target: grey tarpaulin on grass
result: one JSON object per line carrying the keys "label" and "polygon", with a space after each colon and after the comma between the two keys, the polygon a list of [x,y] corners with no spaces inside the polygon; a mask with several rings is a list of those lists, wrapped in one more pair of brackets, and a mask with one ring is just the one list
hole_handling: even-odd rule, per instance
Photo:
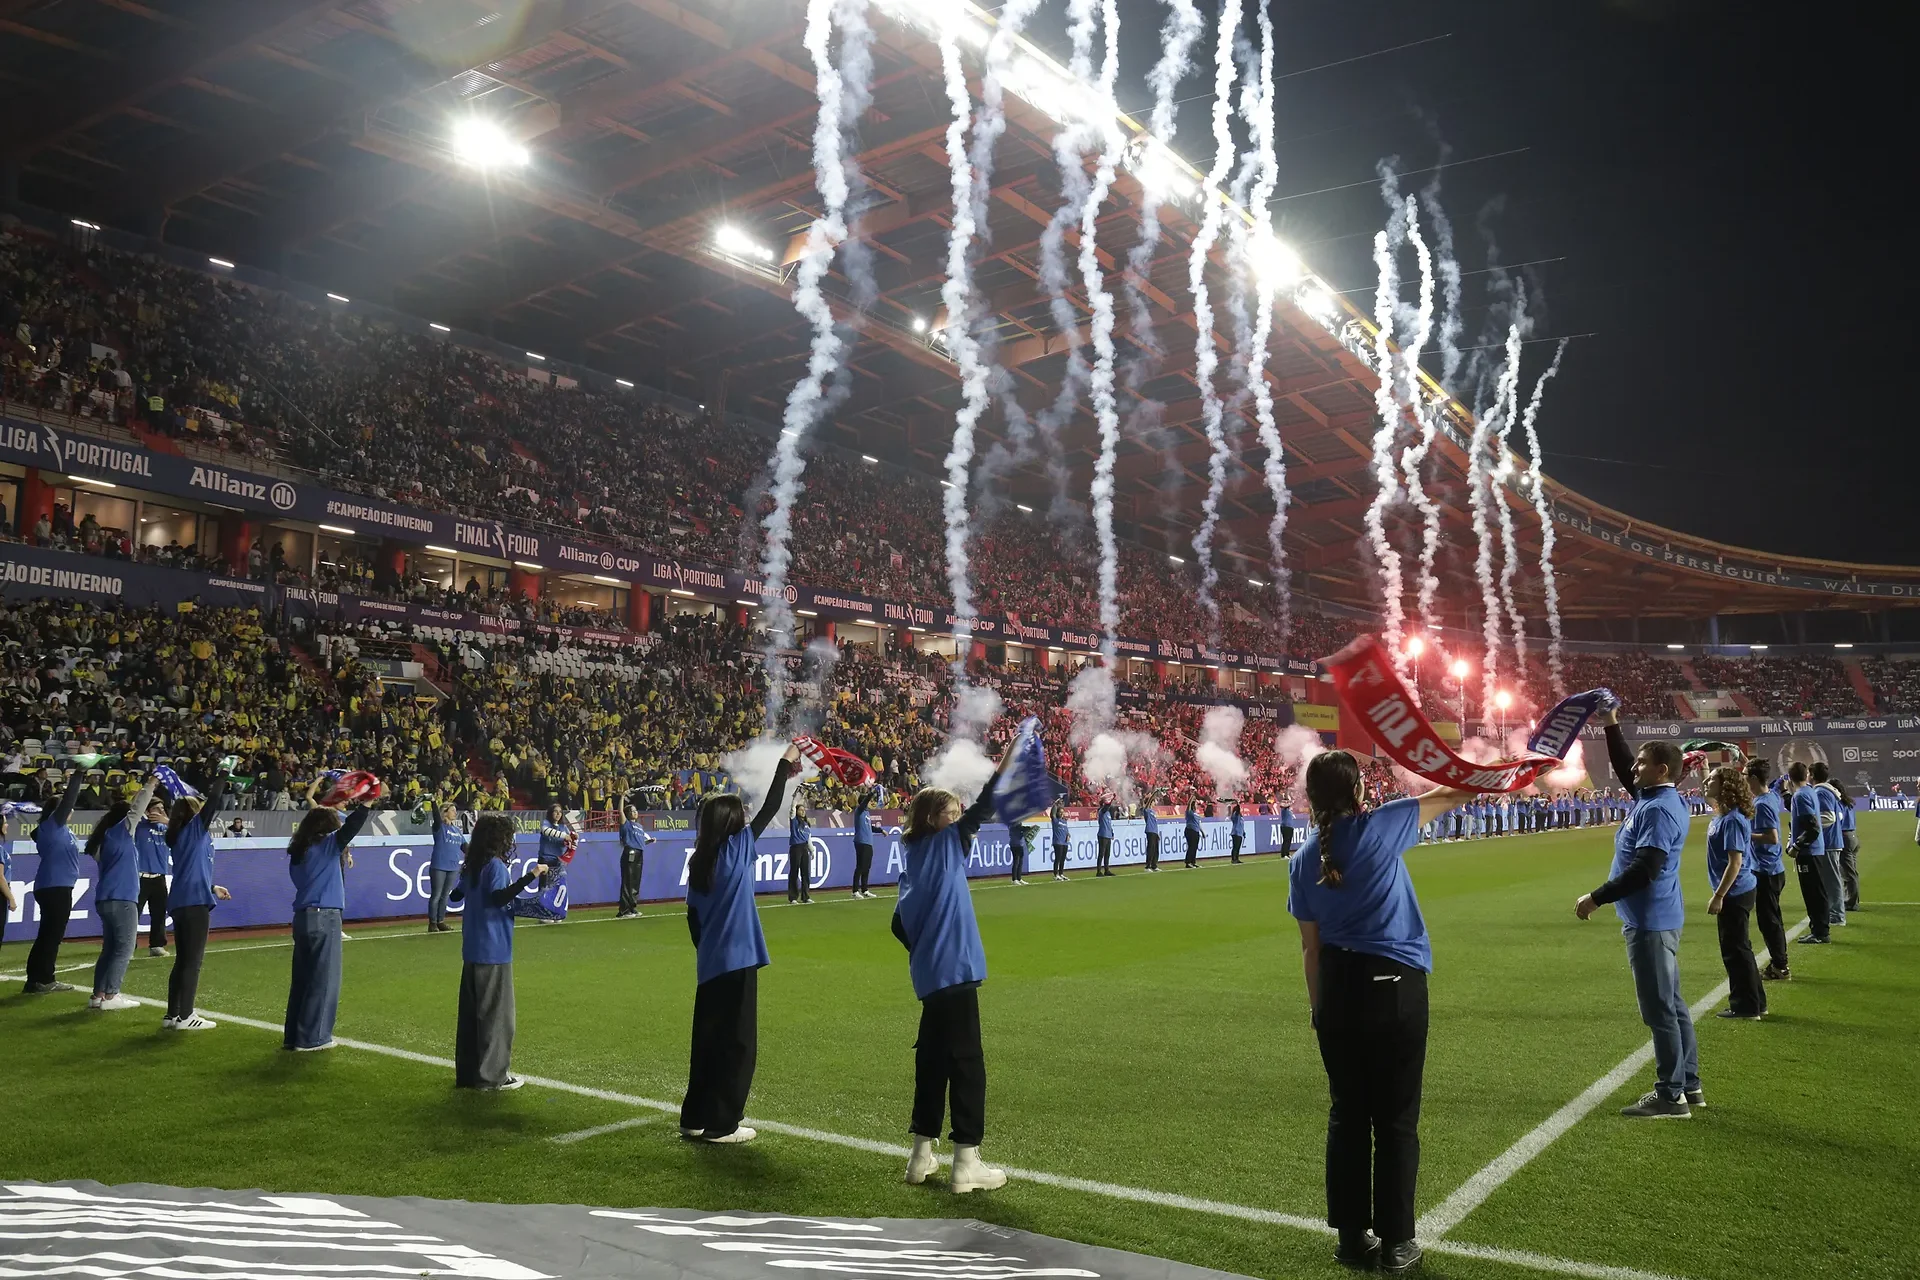
{"label": "grey tarpaulin on grass", "polygon": [[138,1274],[163,1263],[168,1277],[323,1274],[329,1280],[388,1280],[407,1275],[507,1280],[650,1276],[746,1280],[792,1280],[807,1272],[897,1280],[1067,1278],[1086,1280],[1204,1280],[1228,1274],[1122,1251],[1087,1246],[976,1221],[949,1219],[833,1219],[760,1213],[487,1204],[421,1199],[194,1190],[139,1184],[111,1187],[89,1182],[49,1184],[0,1182],[0,1269],[16,1274]]}

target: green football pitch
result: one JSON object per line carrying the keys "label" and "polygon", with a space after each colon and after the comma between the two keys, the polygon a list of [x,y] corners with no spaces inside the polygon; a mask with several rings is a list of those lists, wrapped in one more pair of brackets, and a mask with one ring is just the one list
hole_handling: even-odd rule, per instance
{"label": "green football pitch", "polygon": [[[671,905],[621,923],[596,910],[517,935],[518,1070],[537,1082],[521,1092],[478,1096],[452,1090],[450,1062],[460,941],[410,925],[350,927],[338,1052],[298,1056],[278,1051],[289,956],[283,936],[215,939],[200,1007],[226,1024],[209,1034],[161,1034],[157,1009],[90,1015],[79,995],[0,997],[0,1177],[617,1206],[669,1206],[845,1215],[970,1217],[1263,1277],[1335,1274],[1321,1220],[1326,1088],[1307,1015],[1281,860],[1095,879],[975,884],[991,974],[981,998],[990,1081],[986,1154],[1015,1172],[1007,1188],[965,1197],[901,1184],[916,1013],[888,902],[823,895],[815,907],[762,906],[773,966],[761,975],[759,1068],[749,1109],[761,1140],[729,1149],[680,1143],[670,1110],[684,1087],[694,965],[683,919]],[[1828,947],[1801,950],[1764,1023],[1698,1020],[1706,1108],[1688,1123],[1626,1122],[1615,1113],[1651,1081],[1622,946],[1611,913],[1577,923],[1573,901],[1605,876],[1612,832],[1573,832],[1419,848],[1410,859],[1436,952],[1419,1192],[1430,1277],[1910,1277],[1920,1272],[1920,859],[1908,816],[1871,814],[1861,820],[1864,906]],[[1725,980],[1704,902],[1703,822],[1696,822],[1684,873],[1690,913],[1681,959],[1688,998],[1703,1000]],[[168,964],[139,952],[128,994],[163,998]],[[26,948],[8,944],[0,968],[16,978]],[[89,946],[66,947],[63,967],[91,962]]]}

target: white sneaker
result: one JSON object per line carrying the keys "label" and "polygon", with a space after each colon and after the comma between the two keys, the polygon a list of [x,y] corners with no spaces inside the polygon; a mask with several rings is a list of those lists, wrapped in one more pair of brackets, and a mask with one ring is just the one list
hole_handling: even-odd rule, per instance
{"label": "white sneaker", "polygon": [[934,1151],[934,1140],[915,1135],[912,1149],[904,1177],[906,1184],[920,1185],[939,1168],[939,1163]]}
{"label": "white sneaker", "polygon": [[952,1191],[957,1194],[996,1189],[1004,1185],[1007,1179],[1004,1170],[981,1162],[978,1146],[956,1146],[952,1174]]}
{"label": "white sneaker", "polygon": [[215,1029],[219,1024],[194,1012],[175,1019],[171,1025],[171,1029],[182,1031],[194,1031]]}
{"label": "white sneaker", "polygon": [[707,1138],[703,1136],[702,1141],[716,1145],[733,1145],[742,1144],[753,1141],[757,1136],[756,1130],[745,1126],[740,1126],[730,1133],[716,1137]]}
{"label": "white sneaker", "polygon": [[524,1086],[524,1081],[518,1077],[509,1075],[504,1082],[496,1086],[488,1087],[488,1091],[510,1091],[519,1089]]}
{"label": "white sneaker", "polygon": [[337,1046],[337,1041],[330,1039],[322,1044],[311,1046],[295,1046],[292,1051],[296,1052],[307,1053],[331,1050]]}
{"label": "white sneaker", "polygon": [[149,948],[149,956],[155,958],[165,958],[169,956],[170,952],[168,948],[162,946]]}
{"label": "white sneaker", "polygon": [[95,994],[89,997],[88,1006],[90,1010],[97,1010],[101,1009],[105,998],[101,995]]}
{"label": "white sneaker", "polygon": [[95,1000],[90,1002],[90,1008],[106,1011],[122,1011],[140,1007],[139,1001],[119,994]]}
{"label": "white sneaker", "polygon": [[702,1138],[704,1134],[704,1129],[693,1128],[683,1125],[679,1127],[680,1136],[684,1139],[689,1140],[698,1140]]}
{"label": "white sneaker", "polygon": [[176,1029],[178,1019],[172,1015],[164,1016],[161,1024],[162,1030],[171,1030]]}

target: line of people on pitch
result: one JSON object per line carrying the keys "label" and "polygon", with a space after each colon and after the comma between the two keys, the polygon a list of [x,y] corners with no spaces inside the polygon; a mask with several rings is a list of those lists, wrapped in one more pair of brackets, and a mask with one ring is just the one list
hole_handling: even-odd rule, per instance
{"label": "line of people on pitch", "polygon": [[1624,821],[1631,803],[1624,790],[1604,789],[1596,792],[1514,796],[1481,796],[1440,815],[1420,828],[1425,842],[1455,841],[1610,825]]}

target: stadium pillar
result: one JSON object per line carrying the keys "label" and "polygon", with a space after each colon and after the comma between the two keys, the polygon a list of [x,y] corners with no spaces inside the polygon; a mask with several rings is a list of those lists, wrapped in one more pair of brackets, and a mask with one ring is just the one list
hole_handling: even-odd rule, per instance
{"label": "stadium pillar", "polygon": [[1708,618],[1709,640],[1710,645],[1718,647],[1720,643],[1719,624],[1719,618],[1717,614]]}
{"label": "stadium pillar", "polygon": [[532,601],[540,600],[542,581],[540,574],[515,567],[509,570],[508,588],[510,596],[520,596]]}
{"label": "stadium pillar", "polygon": [[1156,686],[1164,688],[1167,676],[1167,664],[1162,661],[1153,661],[1152,666],[1152,673]]}
{"label": "stadium pillar", "polygon": [[986,662],[988,658],[987,646],[984,641],[972,640],[970,650],[970,659],[975,662]]}
{"label": "stadium pillar", "polygon": [[746,628],[750,626],[749,609],[745,606],[735,606],[730,609],[728,614],[730,622],[735,626]]}
{"label": "stadium pillar", "polygon": [[1052,651],[1044,646],[1036,646],[1033,650],[1036,664],[1041,671],[1048,672],[1053,669],[1054,664]]}
{"label": "stadium pillar", "polygon": [[911,652],[914,648],[912,635],[907,629],[897,628],[891,632],[889,646],[890,650]]}
{"label": "stadium pillar", "polygon": [[26,468],[21,489],[16,527],[18,534],[24,538],[30,535],[36,522],[43,516],[51,520],[54,504],[54,490],[44,479],[41,472],[33,468]]}
{"label": "stadium pillar", "polygon": [[258,531],[257,524],[237,517],[222,516],[219,521],[220,529],[218,543],[219,554],[231,572],[243,575],[247,568],[249,549]]}
{"label": "stadium pillar", "polygon": [[820,625],[822,635],[830,642],[837,643],[837,626],[832,620],[823,620]]}
{"label": "stadium pillar", "polygon": [[381,548],[382,567],[397,582],[404,578],[406,566],[405,562],[407,553],[405,546],[391,540],[383,541]]}
{"label": "stadium pillar", "polygon": [[653,600],[651,593],[634,585],[629,591],[627,618],[629,628],[636,633],[646,633],[651,631]]}

